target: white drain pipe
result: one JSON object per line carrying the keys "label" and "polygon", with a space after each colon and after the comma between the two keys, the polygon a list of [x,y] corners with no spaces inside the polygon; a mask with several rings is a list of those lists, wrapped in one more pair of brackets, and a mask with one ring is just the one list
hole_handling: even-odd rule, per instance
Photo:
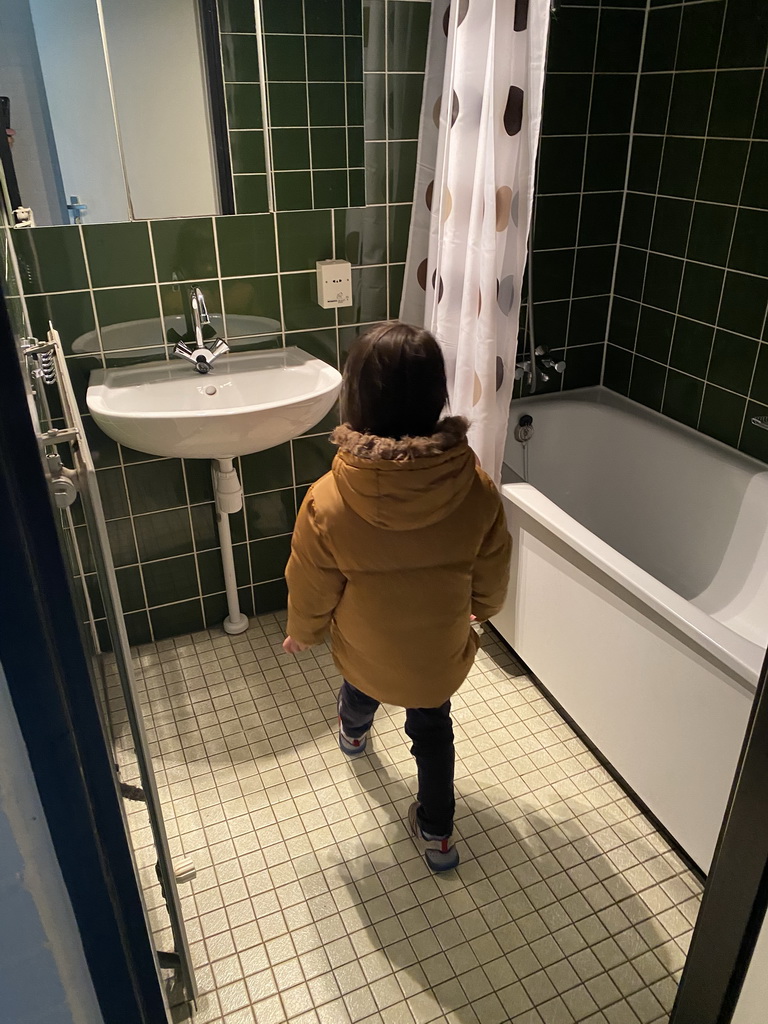
{"label": "white drain pipe", "polygon": [[243,496],[242,487],[233,463],[233,459],[219,459],[212,462],[212,474],[215,497],[217,521],[228,609],[228,614],[223,623],[223,630],[230,635],[236,635],[245,631],[249,625],[249,620],[240,610],[229,516],[243,508]]}

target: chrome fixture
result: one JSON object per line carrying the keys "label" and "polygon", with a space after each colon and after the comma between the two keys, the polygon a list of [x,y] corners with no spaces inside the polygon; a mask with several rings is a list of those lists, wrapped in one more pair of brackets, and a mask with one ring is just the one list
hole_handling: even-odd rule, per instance
{"label": "chrome fixture", "polygon": [[517,380],[526,380],[533,391],[538,380],[544,383],[548,382],[552,371],[562,374],[566,367],[565,361],[561,360],[557,361],[550,358],[545,358],[549,352],[545,346],[537,346],[534,351],[533,364],[530,359],[520,361],[516,363],[515,376]]}
{"label": "chrome fixture", "polygon": [[212,346],[208,347],[205,343],[203,335],[203,327],[212,325],[202,291],[197,287],[193,287],[190,293],[190,303],[195,341],[195,347],[191,348],[185,341],[178,342],[174,350],[174,355],[184,358],[193,363],[197,372],[204,374],[208,373],[216,359],[220,356],[229,352],[229,347],[223,339],[215,338]]}
{"label": "chrome fixture", "polygon": [[751,419],[751,424],[765,430],[768,430],[768,416],[756,416]]}

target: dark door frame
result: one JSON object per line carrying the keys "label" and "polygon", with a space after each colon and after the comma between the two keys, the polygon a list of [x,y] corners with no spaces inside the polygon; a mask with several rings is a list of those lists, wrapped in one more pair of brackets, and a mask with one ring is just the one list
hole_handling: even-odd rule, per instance
{"label": "dark door frame", "polygon": [[80,933],[87,962],[105,1024],[166,1024],[167,1015],[116,787],[111,758],[107,748],[40,457],[28,408],[24,383],[5,303],[0,291],[0,364],[3,368],[0,413],[0,657],[31,764],[49,830]]}

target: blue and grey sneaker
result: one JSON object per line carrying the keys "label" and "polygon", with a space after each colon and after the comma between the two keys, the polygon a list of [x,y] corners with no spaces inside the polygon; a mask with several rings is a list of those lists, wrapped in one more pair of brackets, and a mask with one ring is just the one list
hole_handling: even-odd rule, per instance
{"label": "blue and grey sneaker", "polygon": [[440,837],[424,833],[419,823],[417,814],[419,805],[417,800],[409,807],[408,820],[412,835],[417,846],[424,855],[425,861],[432,871],[441,872],[454,869],[458,866],[460,859],[458,851],[452,842],[450,836]]}
{"label": "blue and grey sneaker", "polygon": [[339,716],[339,746],[342,752],[351,757],[355,757],[363,753],[366,748],[368,736],[368,732],[364,733],[361,737],[357,738],[350,737],[345,734],[342,727],[341,719]]}

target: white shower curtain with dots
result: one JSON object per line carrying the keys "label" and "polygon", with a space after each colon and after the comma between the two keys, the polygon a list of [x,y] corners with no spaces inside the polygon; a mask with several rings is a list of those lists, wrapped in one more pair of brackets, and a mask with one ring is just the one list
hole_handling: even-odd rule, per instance
{"label": "white shower curtain with dots", "polygon": [[525,268],[540,123],[550,0],[434,0],[421,121],[415,195],[400,319],[431,329],[442,345],[446,359],[452,413],[470,419],[470,442],[488,473],[499,481],[514,378],[521,289]]}

